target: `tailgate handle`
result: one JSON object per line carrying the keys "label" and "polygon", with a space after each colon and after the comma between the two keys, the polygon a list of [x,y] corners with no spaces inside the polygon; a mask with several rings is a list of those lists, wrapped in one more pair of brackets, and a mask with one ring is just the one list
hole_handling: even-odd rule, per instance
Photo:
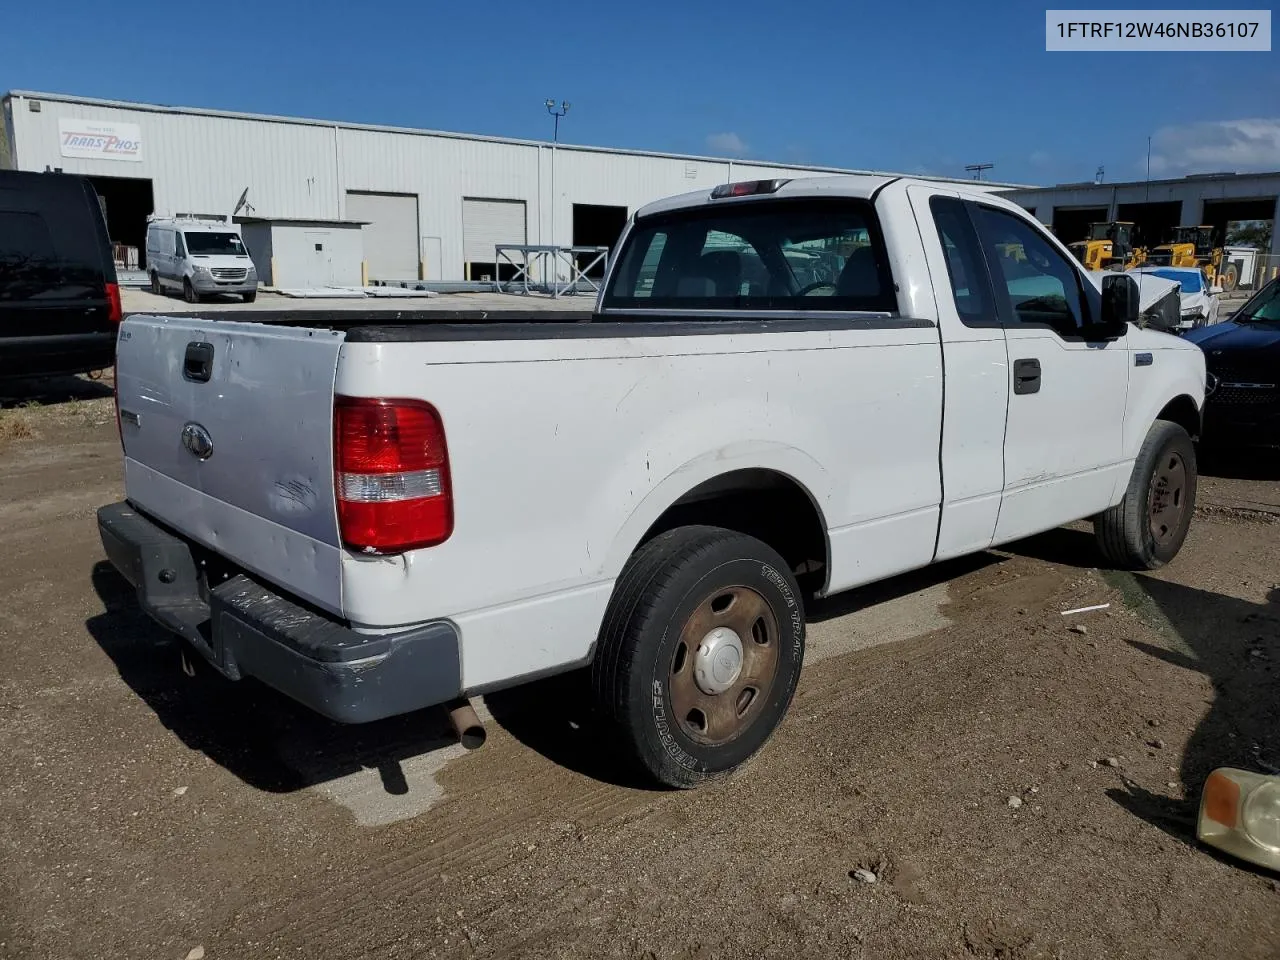
{"label": "tailgate handle", "polygon": [[193,341],[187,345],[184,357],[183,370],[183,378],[189,381],[199,383],[204,383],[209,381],[211,377],[214,352],[214,346],[207,342]]}

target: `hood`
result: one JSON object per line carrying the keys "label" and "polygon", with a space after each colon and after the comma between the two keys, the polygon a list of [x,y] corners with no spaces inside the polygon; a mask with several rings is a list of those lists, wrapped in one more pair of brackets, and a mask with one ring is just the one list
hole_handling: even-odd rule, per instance
{"label": "hood", "polygon": [[1136,327],[1131,325],[1127,333],[1129,349],[1133,351],[1158,350],[1198,350],[1196,346],[1187,342],[1186,338],[1149,327]]}
{"label": "hood", "polygon": [[1191,331],[1183,337],[1187,341],[1199,345],[1205,352],[1211,365],[1215,356],[1250,354],[1267,355],[1280,363],[1280,326],[1274,323],[1254,324],[1242,324],[1229,321]]}

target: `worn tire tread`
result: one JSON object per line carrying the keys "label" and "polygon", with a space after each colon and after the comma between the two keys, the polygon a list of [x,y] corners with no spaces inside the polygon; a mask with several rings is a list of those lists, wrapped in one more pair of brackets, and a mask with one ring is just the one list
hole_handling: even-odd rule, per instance
{"label": "worn tire tread", "polygon": [[[1157,453],[1170,442],[1182,440],[1190,447],[1190,437],[1182,427],[1170,421],[1156,420],[1149,430],[1138,453],[1125,495],[1120,502],[1094,518],[1095,537],[1100,550],[1108,564],[1115,568],[1134,570],[1152,570],[1164,565],[1164,561],[1155,556],[1148,542],[1145,528],[1147,491],[1151,481],[1151,470]],[[1193,474],[1197,468],[1193,456],[1188,465]],[[1194,511],[1194,499],[1189,508]]]}
{"label": "worn tire tread", "polygon": [[[705,556],[734,541],[742,541],[745,550],[758,554],[762,547],[771,554],[772,549],[743,533],[711,526],[685,526],[661,534],[639,547],[624,568],[603,621],[592,668],[592,689],[598,709],[610,721],[628,732],[631,680],[637,658],[641,655],[640,639],[659,627],[653,623],[669,594],[669,587],[692,565],[698,565]],[[688,770],[665,757],[659,758],[661,769],[654,771],[634,736],[622,737],[631,760],[652,773],[666,785],[688,788],[725,774]]]}

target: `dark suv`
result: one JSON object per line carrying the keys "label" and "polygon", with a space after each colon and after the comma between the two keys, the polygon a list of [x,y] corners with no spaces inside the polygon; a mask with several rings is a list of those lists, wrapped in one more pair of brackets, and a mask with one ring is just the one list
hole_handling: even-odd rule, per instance
{"label": "dark suv", "polygon": [[112,366],[121,307],[120,294],[103,213],[95,191],[88,180],[70,175],[0,171],[0,378],[34,377],[85,372]]}
{"label": "dark suv", "polygon": [[1273,279],[1225,322],[1193,330],[1185,338],[1198,344],[1205,353],[1207,377],[1204,423],[1204,439],[1211,444],[1232,444],[1240,447],[1263,446],[1280,447],[1280,279]]}

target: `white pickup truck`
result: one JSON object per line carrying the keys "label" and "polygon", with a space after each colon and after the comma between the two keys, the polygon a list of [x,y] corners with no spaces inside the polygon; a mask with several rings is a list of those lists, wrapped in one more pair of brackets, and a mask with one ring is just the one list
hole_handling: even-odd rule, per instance
{"label": "white pickup truck", "polygon": [[623,233],[594,313],[543,320],[534,312],[467,323],[296,315],[284,324],[198,317],[132,316],[119,329],[117,380],[127,499],[98,513],[103,546],[148,611],[230,678],[253,676],[335,720],[358,723],[449,701],[588,666],[599,706],[638,762],[663,784],[686,787],[739,766],[763,745],[791,703],[804,656],[805,601],[1090,517],[1109,564],[1152,569],[1178,553],[1193,514],[1205,367],[1201,350],[1174,337],[1135,327],[1136,289],[1122,273],[1092,282],[1068,251],[1022,209],[993,195],[908,179],[856,176],[735,183],[641,208]]}

